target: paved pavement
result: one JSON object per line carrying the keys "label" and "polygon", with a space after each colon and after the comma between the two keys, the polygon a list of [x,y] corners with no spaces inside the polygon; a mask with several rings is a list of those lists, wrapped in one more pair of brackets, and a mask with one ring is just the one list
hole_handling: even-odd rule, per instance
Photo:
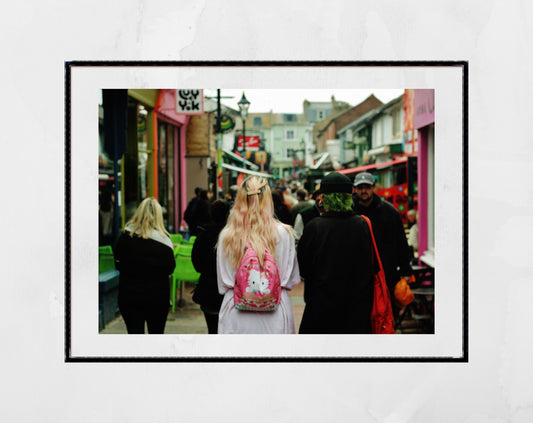
{"label": "paved pavement", "polygon": [[[184,302],[183,307],[177,307],[174,313],[169,312],[165,329],[165,334],[207,334],[208,332],[203,313],[198,305],[192,301],[192,291],[195,285],[191,283],[186,283],[183,292],[183,298]],[[292,305],[295,322],[296,332],[297,334],[300,325],[305,305],[303,297],[304,284],[300,282],[289,294]],[[127,334],[126,326],[121,316],[119,316],[108,324],[99,334]],[[397,333],[427,333],[421,324],[415,320],[407,318],[402,322],[402,330],[397,330]]]}
{"label": "paved pavement", "polygon": [[[165,329],[165,334],[207,334],[208,332],[204,317],[199,305],[192,301],[192,291],[195,285],[191,283],[186,283],[183,290],[183,298],[184,302],[183,307],[176,307],[175,313],[169,312]],[[299,327],[302,317],[305,304],[303,298],[303,283],[300,283],[289,292],[290,299],[292,304],[296,330],[298,332]],[[108,323],[104,329],[100,331],[100,334],[126,334],[127,332],[125,324],[121,316]]]}

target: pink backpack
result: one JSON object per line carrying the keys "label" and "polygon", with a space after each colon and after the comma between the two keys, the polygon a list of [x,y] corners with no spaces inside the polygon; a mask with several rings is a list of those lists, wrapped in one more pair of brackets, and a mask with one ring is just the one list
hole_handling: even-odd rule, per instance
{"label": "pink backpack", "polygon": [[278,308],[281,296],[281,285],[279,271],[278,267],[273,257],[267,249],[264,259],[264,264],[261,268],[257,253],[252,247],[249,242],[245,253],[236,272],[234,290],[234,300],[235,306],[238,310],[257,311],[274,311]]}

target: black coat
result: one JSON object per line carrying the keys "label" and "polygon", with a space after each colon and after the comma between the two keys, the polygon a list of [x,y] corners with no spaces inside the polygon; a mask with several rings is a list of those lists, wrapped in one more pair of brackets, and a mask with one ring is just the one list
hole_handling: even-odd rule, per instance
{"label": "black coat", "polygon": [[189,231],[190,235],[197,236],[199,231],[198,226],[206,226],[210,221],[209,212],[209,208],[210,204],[208,200],[203,198],[193,198],[190,202],[186,209],[184,213],[184,219],[189,227]]}
{"label": "black coat", "polygon": [[119,303],[154,302],[166,301],[168,303],[170,299],[169,278],[175,267],[175,260],[172,248],[153,239],[144,239],[136,235],[130,236],[129,232],[123,232],[118,239],[115,251],[115,266],[120,271],[119,280]]}
{"label": "black coat", "polygon": [[312,219],[305,227],[298,245],[298,258],[300,273],[304,281],[304,290],[305,308],[299,332],[320,334],[333,333],[371,333],[370,318],[373,301],[373,279],[372,250],[370,234],[367,223],[353,212],[339,213],[330,212]]}
{"label": "black coat", "polygon": [[192,261],[196,271],[200,273],[200,277],[197,285],[194,291],[193,300],[197,303],[201,305],[202,309],[214,312],[219,312],[222,302],[223,296],[219,294],[217,282],[216,251],[215,247],[218,240],[219,233],[223,228],[225,224],[210,224],[205,228],[199,227],[199,233],[192,249]]}
{"label": "black coat", "polygon": [[407,276],[412,274],[412,269],[410,265],[410,261],[411,255],[400,214],[393,205],[374,194],[372,201],[368,207],[362,206],[358,201],[358,197],[354,194],[354,210],[358,214],[367,216],[371,221],[376,242],[383,265],[388,287],[392,297],[393,295],[395,286],[401,276]]}

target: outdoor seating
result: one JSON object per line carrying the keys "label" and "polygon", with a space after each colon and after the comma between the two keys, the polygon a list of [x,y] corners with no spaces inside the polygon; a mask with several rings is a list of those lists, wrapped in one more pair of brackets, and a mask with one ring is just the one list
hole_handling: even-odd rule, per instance
{"label": "outdoor seating", "polygon": [[180,234],[171,234],[170,236],[171,240],[174,245],[182,243],[184,239],[182,235]]}
{"label": "outdoor seating", "polygon": [[105,246],[99,246],[99,273],[105,272],[109,270],[114,270],[115,266],[114,257],[112,248],[109,244]]}
{"label": "outdoor seating", "polygon": [[193,245],[197,237],[195,236],[190,236],[188,240],[184,241],[184,243],[188,244]]}
{"label": "outdoor seating", "polygon": [[183,287],[185,282],[190,282],[197,283],[199,279],[200,275],[194,268],[191,257],[193,244],[188,243],[182,243],[175,250],[176,267],[171,277],[171,289],[172,313],[175,313],[176,299],[176,292],[178,288],[180,291],[180,298],[178,302],[179,307],[183,306]]}
{"label": "outdoor seating", "polygon": [[99,246],[99,325],[99,330],[105,328],[105,325],[115,318],[118,314],[118,295],[119,271],[115,269],[114,254],[111,246]]}

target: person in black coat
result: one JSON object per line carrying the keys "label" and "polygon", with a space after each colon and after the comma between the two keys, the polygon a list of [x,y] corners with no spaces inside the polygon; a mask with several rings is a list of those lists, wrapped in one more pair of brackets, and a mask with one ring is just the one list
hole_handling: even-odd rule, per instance
{"label": "person in black coat", "polygon": [[144,334],[146,321],[149,334],[163,334],[167,319],[170,301],[169,276],[175,268],[175,261],[172,242],[168,233],[163,226],[163,216],[161,207],[155,198],[148,198],[143,200],[119,237],[115,250],[115,264],[120,273],[119,278],[118,304],[129,334]]}
{"label": "person in black coat", "polygon": [[189,232],[190,236],[198,236],[198,227],[207,225],[210,221],[209,216],[209,207],[210,203],[208,197],[208,191],[200,188],[196,188],[195,192],[197,196],[191,200],[184,213],[184,220],[186,221],[189,228]]}
{"label": "person in black coat", "polygon": [[401,277],[409,280],[413,270],[410,265],[411,253],[407,241],[403,224],[399,213],[394,206],[374,193],[375,182],[372,174],[364,172],[358,174],[354,180],[355,192],[353,197],[354,203],[354,211],[360,215],[364,215],[369,218],[372,224],[377,247],[381,258],[391,299],[395,313],[398,311],[395,305],[394,296],[394,287]]}
{"label": "person in black coat", "polygon": [[284,203],[283,199],[283,195],[282,191],[278,190],[272,190],[272,196],[274,208],[274,213],[278,220],[283,223],[291,225],[291,217],[290,212],[288,206]]}
{"label": "person in black coat", "polygon": [[200,277],[193,294],[193,301],[200,304],[201,308],[204,313],[209,334],[216,334],[218,330],[218,314],[224,297],[218,293],[216,259],[216,246],[220,232],[225,226],[229,211],[229,206],[227,202],[222,200],[216,200],[211,205],[209,211],[212,222],[205,226],[198,228],[198,235],[192,250],[192,261],[196,271],[200,273]]}
{"label": "person in black coat", "polygon": [[346,176],[336,172],[332,172],[322,179],[320,191],[323,195],[322,201],[325,212],[308,222],[298,245],[298,258],[300,274],[304,280],[304,293],[305,307],[299,331],[300,334],[371,334],[371,316],[374,289],[373,284],[372,243],[369,228],[365,220],[353,212],[351,195],[352,183]]}

